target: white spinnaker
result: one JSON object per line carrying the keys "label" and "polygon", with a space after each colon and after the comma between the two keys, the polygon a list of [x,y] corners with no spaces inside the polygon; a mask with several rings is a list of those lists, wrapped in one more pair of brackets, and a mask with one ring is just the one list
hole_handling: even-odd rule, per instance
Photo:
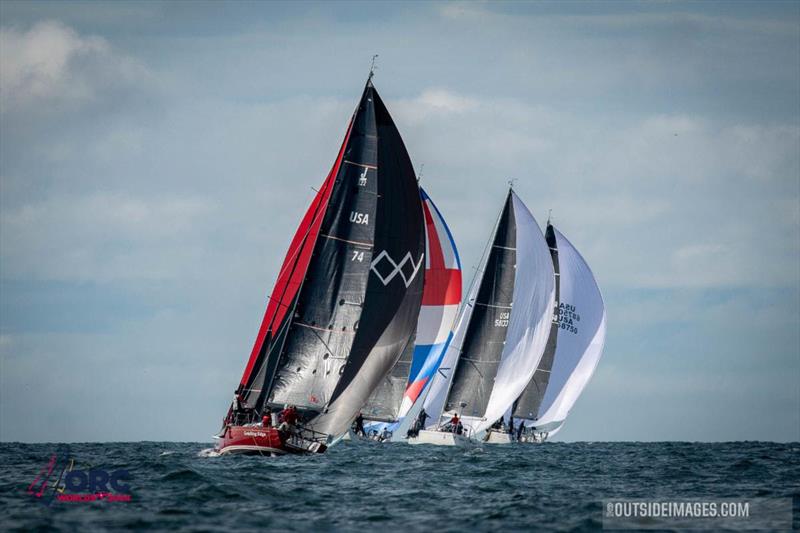
{"label": "white spinnaker", "polygon": [[555,230],[558,252],[560,276],[560,304],[563,308],[551,376],[535,424],[540,425],[563,421],[590,379],[602,354],[606,333],[606,314],[603,299],[591,269],[577,250],[559,231]]}
{"label": "white spinnaker", "polygon": [[511,315],[504,349],[483,420],[473,428],[476,433],[486,430],[507,411],[529,383],[545,349],[551,327],[555,295],[554,271],[549,248],[536,220],[516,194],[512,193],[516,228],[516,271]]}

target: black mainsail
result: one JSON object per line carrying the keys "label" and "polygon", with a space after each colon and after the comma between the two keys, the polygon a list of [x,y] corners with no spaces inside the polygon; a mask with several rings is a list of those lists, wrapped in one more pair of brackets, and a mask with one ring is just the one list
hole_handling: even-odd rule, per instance
{"label": "black mainsail", "polygon": [[310,419],[309,427],[334,436],[343,433],[373,390],[398,360],[415,330],[421,301],[424,271],[424,224],[415,174],[405,146],[385,106],[370,80],[366,85],[334,167],[305,216],[286,257],[240,387],[247,404],[259,411],[265,406],[278,407],[292,403]]}
{"label": "black mainsail", "polygon": [[483,271],[471,316],[465,333],[457,366],[445,405],[444,411],[457,411],[463,416],[480,418],[485,414],[503,352],[513,303],[516,259],[516,228],[512,195],[510,190],[497,225]]}

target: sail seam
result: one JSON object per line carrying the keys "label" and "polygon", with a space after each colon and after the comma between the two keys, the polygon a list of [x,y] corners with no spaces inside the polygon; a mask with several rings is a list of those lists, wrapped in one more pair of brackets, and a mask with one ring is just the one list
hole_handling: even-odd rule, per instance
{"label": "sail seam", "polygon": [[294,326],[295,325],[308,328],[319,331],[324,331],[326,332],[339,333],[352,335],[356,332],[350,332],[346,330],[337,330],[325,328],[322,328],[299,322],[294,322]]}
{"label": "sail seam", "polygon": [[320,236],[331,239],[347,243],[372,249],[373,245],[374,244],[357,241],[354,241],[341,238],[325,234],[320,234]]}
{"label": "sail seam", "polygon": [[478,302],[474,302],[474,305],[478,305],[486,307],[494,308],[511,309],[512,309],[512,306],[496,305]]}
{"label": "sail seam", "polygon": [[368,164],[353,162],[354,161],[344,160],[345,163],[364,168],[376,170],[379,168],[377,166]]}

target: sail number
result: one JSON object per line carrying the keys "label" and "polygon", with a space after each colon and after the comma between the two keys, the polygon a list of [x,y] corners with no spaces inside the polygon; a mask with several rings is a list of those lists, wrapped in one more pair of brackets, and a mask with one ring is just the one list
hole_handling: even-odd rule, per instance
{"label": "sail number", "polygon": [[359,224],[368,225],[369,221],[369,214],[360,213],[355,211],[351,211],[349,219],[351,223]]}
{"label": "sail number", "polygon": [[564,302],[560,303],[558,312],[559,318],[559,329],[575,334],[578,333],[577,323],[581,320],[580,315],[577,311],[575,306]]}
{"label": "sail number", "polygon": [[352,261],[354,261],[363,262],[364,258],[364,251],[360,251],[356,250],[352,252],[351,262]]}
{"label": "sail number", "polygon": [[495,319],[494,323],[495,327],[507,327],[509,322],[510,312],[505,311],[507,312],[502,312],[499,314],[499,318]]}

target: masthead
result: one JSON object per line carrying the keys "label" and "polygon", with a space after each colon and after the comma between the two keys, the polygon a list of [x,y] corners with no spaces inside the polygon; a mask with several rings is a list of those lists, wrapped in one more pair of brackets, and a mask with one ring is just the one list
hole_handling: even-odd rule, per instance
{"label": "masthead", "polygon": [[372,56],[371,64],[368,78],[368,82],[370,82],[374,75],[374,72],[377,68],[376,64],[375,66],[375,61],[379,56],[380,55],[376,54]]}

